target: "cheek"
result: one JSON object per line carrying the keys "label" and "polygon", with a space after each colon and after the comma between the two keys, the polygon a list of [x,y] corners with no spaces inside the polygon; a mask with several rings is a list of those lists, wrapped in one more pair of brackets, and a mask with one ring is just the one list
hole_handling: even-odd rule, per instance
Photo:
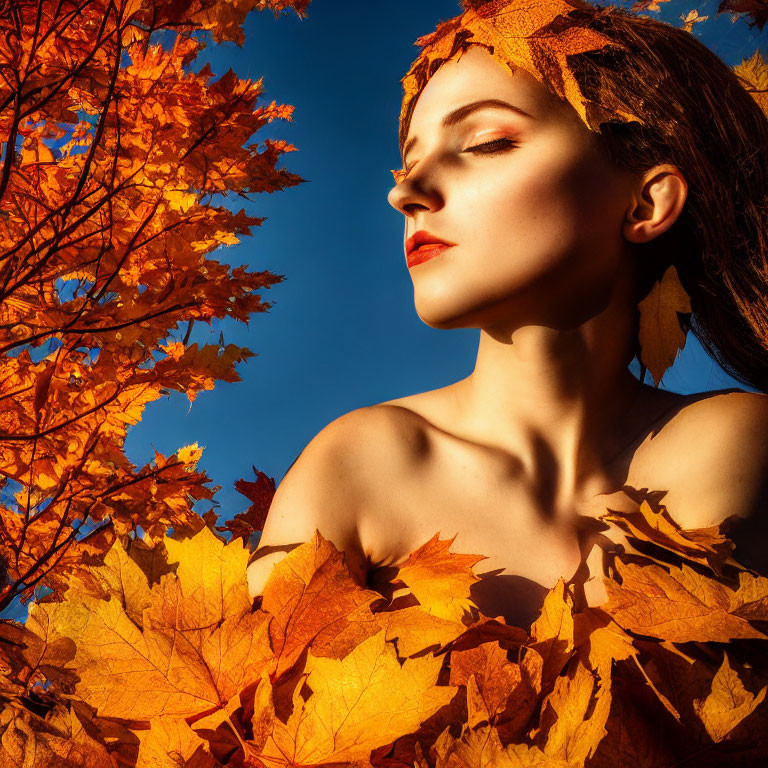
{"label": "cheek", "polygon": [[[466,209],[469,217],[468,225],[490,246],[524,243],[533,250],[551,248],[555,250],[580,242],[598,243],[612,232],[614,224],[610,210],[615,193],[596,163],[581,158],[566,158],[551,156],[545,161],[540,157],[516,161],[512,158],[507,168],[500,168],[496,183],[470,183],[465,190]],[[536,257],[546,259],[547,253],[539,252]]]}

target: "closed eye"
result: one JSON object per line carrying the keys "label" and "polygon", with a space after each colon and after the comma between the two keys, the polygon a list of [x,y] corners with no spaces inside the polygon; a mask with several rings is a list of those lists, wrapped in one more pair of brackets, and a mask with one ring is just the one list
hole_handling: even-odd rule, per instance
{"label": "closed eye", "polygon": [[477,152],[483,154],[490,154],[510,148],[512,146],[517,146],[517,142],[512,139],[506,137],[502,137],[488,142],[472,146],[465,149],[464,152]]}
{"label": "closed eye", "polygon": [[[463,152],[470,152],[488,155],[494,154],[519,145],[517,141],[507,137],[501,137],[496,139],[466,148]],[[405,168],[391,171],[396,183],[400,183],[405,180],[413,167]]]}

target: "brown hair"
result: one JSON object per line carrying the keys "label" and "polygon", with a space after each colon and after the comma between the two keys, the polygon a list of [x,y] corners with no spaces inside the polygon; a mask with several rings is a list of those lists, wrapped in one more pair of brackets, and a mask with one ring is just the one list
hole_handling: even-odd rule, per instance
{"label": "brown hair", "polygon": [[[633,15],[615,6],[603,7],[577,2],[565,19],[557,17],[561,29],[580,27],[606,37],[611,43],[595,50],[567,56],[567,64],[586,99],[586,114],[611,160],[618,166],[640,174],[663,162],[678,167],[688,182],[688,197],[682,213],[672,228],[647,245],[638,246],[642,298],[669,264],[674,264],[691,301],[690,328],[713,358],[739,382],[768,391],[768,118],[732,69],[689,32],[661,21]],[[405,136],[418,92],[404,103],[400,129],[401,142]],[[625,118],[605,119],[607,114],[637,116],[642,122]],[[467,44],[459,29],[452,47]],[[430,62],[428,78],[446,58]],[[465,7],[477,9],[485,2],[465,2]],[[419,66],[418,58],[410,72]]]}

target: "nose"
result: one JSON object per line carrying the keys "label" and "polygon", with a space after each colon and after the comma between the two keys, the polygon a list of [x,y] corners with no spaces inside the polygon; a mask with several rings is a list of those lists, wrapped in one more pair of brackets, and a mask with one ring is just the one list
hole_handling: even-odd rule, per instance
{"label": "nose", "polygon": [[391,206],[406,216],[414,216],[417,211],[421,210],[434,211],[442,205],[442,199],[435,185],[433,180],[427,179],[425,175],[412,170],[406,178],[395,185],[388,193],[387,200]]}

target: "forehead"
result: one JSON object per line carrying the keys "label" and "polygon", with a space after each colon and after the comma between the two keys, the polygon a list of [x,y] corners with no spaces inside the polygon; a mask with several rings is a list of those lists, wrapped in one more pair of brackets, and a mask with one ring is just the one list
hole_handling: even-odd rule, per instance
{"label": "forehead", "polygon": [[444,63],[427,82],[417,100],[413,110],[407,136],[412,137],[438,123],[445,114],[456,108],[468,103],[489,98],[503,99],[525,111],[534,119],[543,120],[562,116],[580,118],[570,105],[551,94],[546,87],[528,72],[520,68],[513,69],[497,60],[483,46],[471,45],[458,60],[450,60]]}

